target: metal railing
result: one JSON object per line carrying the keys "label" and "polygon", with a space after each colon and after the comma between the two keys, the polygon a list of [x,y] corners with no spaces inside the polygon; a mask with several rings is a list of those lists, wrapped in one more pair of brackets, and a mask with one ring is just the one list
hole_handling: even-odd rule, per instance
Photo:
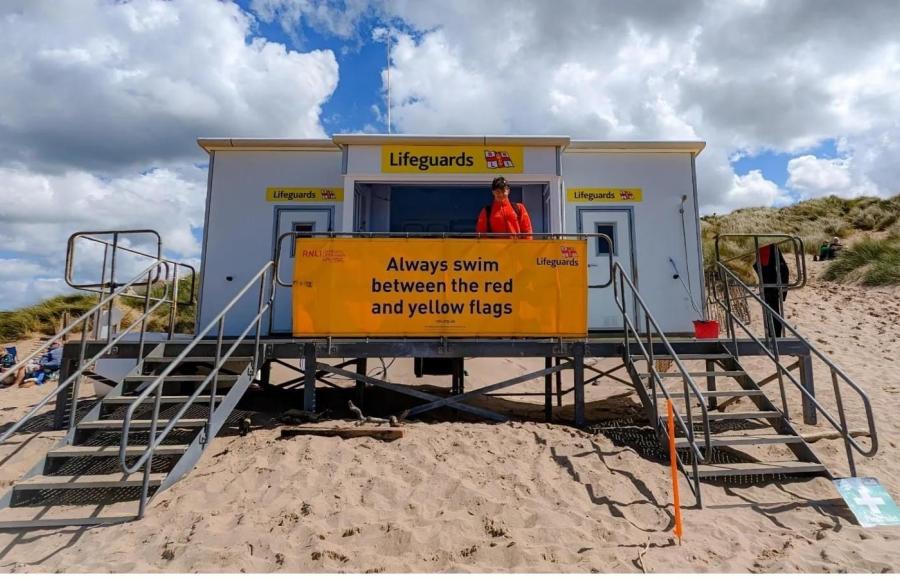
{"label": "metal railing", "polygon": [[[121,252],[161,262],[154,279],[147,286],[147,293],[152,285],[157,283],[160,279],[171,280],[174,286],[172,295],[174,299],[169,312],[169,339],[173,338],[177,316],[178,306],[189,306],[193,304],[196,280],[196,269],[191,265],[162,258],[162,243],[160,235],[155,230],[145,229],[134,230],[120,230],[77,232],[70,236],[67,243],[65,274],[65,281],[70,287],[80,290],[98,293],[98,302],[102,301],[105,295],[121,284],[116,281],[117,254]],[[103,257],[100,269],[100,282],[77,283],[74,278],[75,261],[77,246],[80,239],[103,245]],[[155,256],[120,244],[122,238],[135,235],[147,235],[155,237],[157,252]],[[191,285],[187,301],[178,301],[179,267],[189,272]],[[94,321],[94,340],[99,339],[102,312],[98,311]],[[111,329],[112,317],[112,308],[108,313],[108,321],[107,328]],[[144,298],[139,294],[122,294],[123,297]],[[100,239],[96,236],[111,236],[111,240]],[[107,263],[109,263],[109,279],[107,279]],[[138,288],[142,285],[134,285]]]}
{"label": "metal railing", "polygon": [[[784,383],[784,376],[799,390],[804,398],[817,409],[838,432],[844,441],[851,476],[856,477],[856,468],[852,453],[854,449],[865,457],[872,457],[878,450],[877,434],[870,400],[864,391],[839,367],[828,357],[807,340],[802,335],[722,262],[717,262],[717,269],[727,288],[733,284],[758,302],[762,310],[764,318],[763,322],[768,336],[765,343],[758,338],[749,326],[736,317],[731,315],[730,293],[725,291],[725,301],[721,306],[726,310],[728,338],[732,341],[733,352],[731,353],[739,362],[740,352],[737,345],[735,324],[760,347],[763,352],[774,362],[781,392],[782,406],[781,410],[787,420],[790,417]],[[776,321],[798,341],[807,348],[811,354],[828,367],[831,375],[838,415],[837,420],[825,409],[817,398],[807,390],[802,381],[797,379],[789,368],[784,366],[780,359],[778,341],[774,331]],[[856,440],[848,427],[841,388],[841,381],[847,384],[860,397],[865,411],[871,443],[869,449],[864,449]]]}
{"label": "metal railing", "polygon": [[[757,277],[757,283],[748,285],[757,288],[760,294],[764,294],[766,289],[781,291],[799,289],[805,286],[807,282],[807,275],[804,246],[802,239],[797,236],[786,234],[729,233],[715,235],[715,254],[716,264],[722,263],[727,267],[742,260],[753,259],[752,267]],[[774,269],[776,278],[774,282],[763,282],[762,261],[758,259],[761,248],[768,246],[779,249],[774,254]],[[742,240],[752,240],[753,250],[725,258],[722,257],[720,241],[729,239]],[[781,280],[781,260],[785,250],[793,256],[795,277],[791,280],[790,267],[787,280]],[[779,297],[779,311],[783,305]]]}
{"label": "metal railing", "polygon": [[[654,426],[659,436],[663,427],[660,419],[658,390],[662,393],[664,400],[674,402],[671,394],[665,385],[656,367],[654,347],[656,340],[660,344],[681,375],[683,389],[682,393],[686,420],[682,418],[681,413],[674,413],[674,419],[684,434],[691,457],[693,484],[693,491],[699,506],[701,501],[699,484],[698,463],[707,463],[711,452],[709,420],[707,402],[690,374],[685,367],[651,313],[633,282],[620,264],[616,261],[613,268],[613,281],[615,302],[623,318],[623,326],[625,357],[627,364],[633,367],[634,363],[632,356],[632,338],[639,349],[638,355],[647,363],[649,384],[649,396],[656,421]],[[645,330],[643,336],[628,313],[626,292],[630,293],[636,308],[643,312]],[[700,404],[700,418],[696,421],[692,415],[692,395]],[[697,435],[694,428],[694,424],[702,424],[702,436],[705,453],[697,443]],[[635,321],[640,318],[637,309],[634,313]],[[678,457],[678,461],[684,470],[683,462]]]}
{"label": "metal railing", "polygon": [[[11,376],[55,342],[82,325],[79,356],[75,372],[70,375],[47,394],[23,417],[0,435],[0,443],[5,441],[33,417],[51,400],[55,399],[61,392],[73,385],[68,433],[72,433],[75,427],[80,384],[83,374],[91,365],[111,351],[128,333],[141,325],[141,341],[146,328],[146,323],[150,315],[163,304],[167,303],[168,288],[162,298],[151,299],[149,290],[145,296],[144,311],[127,329],[113,337],[112,332],[108,332],[107,342],[96,354],[86,361],[84,359],[88,334],[88,322],[105,307],[111,308],[113,302],[134,286],[147,284],[148,290],[154,273],[161,265],[162,261],[156,261],[129,281],[124,283],[104,298],[95,306],[80,316],[53,337],[45,342],[31,354],[0,375],[0,383]],[[150,302],[155,302],[151,308]]]}
{"label": "metal railing", "polygon": [[[721,328],[725,327],[727,322],[725,310],[719,306],[719,296],[724,294],[725,289],[715,269],[704,272],[704,282],[706,290],[706,311],[710,319],[718,321]],[[736,316],[746,323],[750,323],[751,319],[748,300],[739,292],[735,288],[731,288],[731,294],[732,314]]]}
{"label": "metal railing", "polygon": [[[274,299],[275,262],[269,261],[259,270],[206,327],[196,333],[196,337],[164,368],[128,407],[123,421],[119,456],[122,471],[131,476],[144,466],[144,476],[138,514],[142,518],[147,503],[153,454],[209,384],[213,385],[208,393],[209,411],[205,428],[207,442],[211,439],[213,416],[215,411],[219,372],[243,341],[251,329],[255,327],[255,336],[252,361],[248,371],[254,376],[259,367],[261,326],[263,315],[270,309]],[[164,382],[181,363],[217,326],[217,333],[214,365],[207,376],[173,415],[164,429],[157,435],[160,408]],[[257,313],[237,338],[233,339],[231,346],[226,352],[222,352],[226,317],[232,308],[257,284],[259,288]],[[129,466],[127,452],[131,425],[135,412],[150,396],[155,394],[155,398],[146,450]]]}

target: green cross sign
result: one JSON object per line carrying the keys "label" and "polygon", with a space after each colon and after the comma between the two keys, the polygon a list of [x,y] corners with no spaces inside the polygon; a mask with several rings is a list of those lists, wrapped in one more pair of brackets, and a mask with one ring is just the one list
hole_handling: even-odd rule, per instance
{"label": "green cross sign", "polygon": [[835,486],[856,517],[861,526],[866,527],[885,525],[900,525],[900,510],[888,493],[880,484],[876,478],[844,478],[834,480]]}

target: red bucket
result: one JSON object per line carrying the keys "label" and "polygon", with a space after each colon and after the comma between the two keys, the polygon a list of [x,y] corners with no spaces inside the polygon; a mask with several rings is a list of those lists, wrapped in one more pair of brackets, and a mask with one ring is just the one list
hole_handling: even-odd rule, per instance
{"label": "red bucket", "polygon": [[715,320],[695,320],[693,323],[695,331],[695,338],[702,339],[713,339],[719,337],[719,323]]}

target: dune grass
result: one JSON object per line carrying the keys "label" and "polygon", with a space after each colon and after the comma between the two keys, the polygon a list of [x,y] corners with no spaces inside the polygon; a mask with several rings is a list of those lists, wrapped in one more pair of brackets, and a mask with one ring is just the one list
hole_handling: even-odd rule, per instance
{"label": "dune grass", "polygon": [[[726,215],[704,216],[701,220],[703,249],[706,269],[711,271],[715,262],[714,240],[718,234],[733,233],[781,233],[799,236],[803,242],[805,254],[816,254],[822,241],[835,237],[844,238],[860,232],[892,232],[900,228],[900,195],[887,199],[864,197],[853,199],[844,199],[833,196],[799,202],[795,205],[779,208],[749,208],[739,209]],[[736,239],[722,238],[720,245],[721,256],[728,258],[750,253],[748,259],[736,262],[731,265],[738,275],[749,281],[753,279],[753,245],[751,239]]]}
{"label": "dune grass", "polygon": [[[37,304],[12,311],[0,311],[0,341],[8,342],[18,340],[38,334],[51,336],[62,329],[62,319],[67,311],[69,321],[74,320],[92,308],[97,304],[97,294],[74,293],[47,299]],[[123,311],[122,327],[127,326],[139,317],[143,308],[143,299],[133,297],[123,297],[118,302],[116,307]],[[194,325],[194,306],[179,306],[176,312],[175,331],[181,333],[193,332]],[[164,304],[152,313],[148,322],[148,330],[156,332],[168,330],[170,308]],[[190,297],[190,279],[179,280],[179,301],[186,302]],[[166,289],[161,284],[154,287],[151,292],[151,297],[161,297]]]}
{"label": "dune grass", "polygon": [[53,335],[58,331],[61,318],[64,312],[68,311],[73,319],[87,311],[96,304],[96,298],[90,295],[82,294],[72,294],[50,298],[40,303],[13,311],[6,311],[0,312],[0,340],[5,341],[18,340],[33,334],[40,334]]}
{"label": "dune grass", "polygon": [[837,258],[828,267],[822,276],[826,280],[848,283],[858,283],[868,286],[879,286],[900,284],[900,235],[892,235],[884,239],[874,239],[868,238],[861,240],[839,253]]}

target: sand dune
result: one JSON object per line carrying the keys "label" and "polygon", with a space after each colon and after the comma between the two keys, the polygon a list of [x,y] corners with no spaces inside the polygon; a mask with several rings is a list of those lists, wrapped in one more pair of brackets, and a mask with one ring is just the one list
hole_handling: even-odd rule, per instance
{"label": "sand dune", "polygon": [[[192,474],[158,497],[143,520],[112,527],[0,534],[0,569],[7,571],[127,572],[182,571],[354,571],[607,572],[666,571],[777,572],[896,571],[900,562],[900,528],[859,528],[828,479],[780,481],[761,486],[704,484],[704,510],[684,509],[685,539],[680,547],[674,541],[668,466],[642,457],[635,446],[619,445],[601,432],[594,434],[564,426],[525,421],[499,425],[445,421],[408,423],[404,438],[394,442],[303,437],[277,439],[281,428],[259,417],[260,426],[244,438],[230,433],[217,439]],[[789,296],[788,315],[870,393],[877,412],[881,451],[874,459],[857,458],[860,475],[875,476],[900,500],[900,426],[892,411],[900,406],[900,289],[870,290],[815,283]],[[628,387],[605,379],[588,389],[590,420],[637,414],[637,401]],[[28,445],[3,445],[0,479],[5,484],[18,477],[52,441],[52,432],[22,436]],[[517,366],[533,368],[535,361],[478,361],[469,363],[471,385],[487,384],[511,375]],[[24,406],[48,387],[3,393],[2,421],[21,415]],[[826,439],[812,444],[838,475],[847,475],[843,443]],[[525,417],[541,417],[540,399],[516,398],[489,402]],[[830,381],[817,367],[818,391],[831,409]],[[864,428],[861,409],[848,399],[850,424]],[[406,362],[391,367],[390,377],[398,380],[411,373]],[[789,406],[799,422],[800,399],[789,390]],[[818,426],[799,426],[805,434],[831,431],[822,421]],[[761,362],[748,365],[761,378],[769,368]],[[571,394],[559,416],[571,416]],[[684,503],[691,503],[691,493],[682,485]],[[766,391],[777,398],[778,386],[770,383]],[[542,390],[537,380],[529,388]]]}

